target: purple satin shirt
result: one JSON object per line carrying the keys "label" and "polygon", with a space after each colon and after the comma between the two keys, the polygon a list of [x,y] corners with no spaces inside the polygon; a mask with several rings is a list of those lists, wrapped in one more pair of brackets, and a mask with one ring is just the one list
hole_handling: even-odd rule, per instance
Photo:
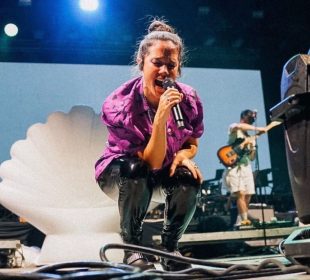
{"label": "purple satin shirt", "polygon": [[[143,151],[147,144],[150,138],[152,129],[152,123],[155,113],[143,96],[142,77],[138,77],[125,83],[110,94],[104,102],[102,109],[102,119],[109,132],[107,144],[101,157],[96,164],[95,176],[96,180],[113,159],[124,156],[136,156],[138,151]],[[167,148],[166,157],[163,164],[163,168],[172,163],[175,153],[181,149],[183,144],[191,137],[198,138],[202,135],[204,130],[203,121],[203,110],[201,101],[196,92],[193,88],[185,84],[177,82],[176,87],[184,96],[180,105],[184,118],[185,128],[180,130],[174,120],[172,114],[167,123]]]}

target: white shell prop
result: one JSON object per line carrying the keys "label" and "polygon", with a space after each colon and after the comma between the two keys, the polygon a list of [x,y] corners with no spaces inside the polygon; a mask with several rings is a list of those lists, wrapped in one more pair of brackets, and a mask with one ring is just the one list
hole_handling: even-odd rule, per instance
{"label": "white shell prop", "polygon": [[[94,165],[103,150],[107,136],[107,132],[98,115],[89,106],[74,106],[69,113],[55,112],[50,115],[46,123],[38,123],[33,125],[28,129],[26,139],[15,142],[11,148],[11,159],[2,163],[0,167],[0,176],[2,180],[0,184],[0,203],[5,207],[26,220],[40,230],[46,235],[37,263],[38,265],[59,262],[89,260],[100,261],[99,250],[105,243],[122,243],[119,233],[119,217],[117,203],[104,194],[96,183],[94,176]],[[123,250],[109,250],[107,255],[111,261],[121,262],[123,257]]]}

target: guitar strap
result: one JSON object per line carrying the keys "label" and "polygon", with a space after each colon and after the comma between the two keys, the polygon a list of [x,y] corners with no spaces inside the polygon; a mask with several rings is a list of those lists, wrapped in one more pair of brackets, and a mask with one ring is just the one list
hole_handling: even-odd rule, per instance
{"label": "guitar strap", "polygon": [[[245,138],[248,136],[248,133],[245,132],[240,129],[238,129],[234,131],[233,132],[229,132],[229,137],[228,144],[230,145],[234,145],[237,141],[240,141],[242,142],[239,142],[239,144],[242,143],[243,140]],[[230,131],[231,131],[232,127],[230,127]],[[242,141],[241,141],[237,139],[242,139]]]}
{"label": "guitar strap", "polygon": [[242,129],[238,129],[235,131],[230,133],[229,136],[229,145],[231,145],[238,156],[238,161],[237,159],[236,165],[243,164],[247,164],[249,163],[249,159],[244,157],[248,154],[249,154],[250,151],[247,149],[241,149],[239,145],[244,141],[246,137],[249,137],[249,134],[245,131],[240,130]]}

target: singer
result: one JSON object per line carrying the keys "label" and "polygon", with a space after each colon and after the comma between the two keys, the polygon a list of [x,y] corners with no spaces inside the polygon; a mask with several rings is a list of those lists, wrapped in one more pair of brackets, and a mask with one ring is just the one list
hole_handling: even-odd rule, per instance
{"label": "singer", "polygon": [[[123,243],[141,245],[142,229],[142,224],[145,217],[151,200],[160,203],[165,203],[165,214],[162,231],[162,249],[179,256],[178,242],[188,225],[195,211],[197,198],[202,180],[202,174],[193,159],[198,149],[198,139],[203,133],[203,113],[202,104],[196,92],[192,87],[175,81],[180,75],[184,57],[184,48],[182,40],[170,25],[164,19],[153,19],[148,28],[148,32],[140,42],[135,55],[136,66],[140,73],[139,77],[133,79],[125,83],[109,95],[102,107],[102,119],[109,132],[108,141],[102,155],[95,165],[97,182],[102,190],[113,199],[118,201],[121,235]],[[135,252],[125,251],[124,263],[139,267],[143,269],[152,268],[152,264],[145,255]],[[172,271],[184,269],[190,265],[166,259],[161,259],[161,264],[165,270]],[[173,113],[173,108],[177,108],[178,115]]]}

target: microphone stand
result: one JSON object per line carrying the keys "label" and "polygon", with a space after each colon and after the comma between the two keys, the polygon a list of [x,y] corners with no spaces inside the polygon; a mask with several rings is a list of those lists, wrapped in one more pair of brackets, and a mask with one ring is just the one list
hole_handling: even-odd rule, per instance
{"label": "microphone stand", "polygon": [[[255,183],[258,182],[258,186],[260,198],[261,211],[262,217],[262,224],[264,243],[264,248],[268,248],[267,247],[266,228],[265,223],[264,202],[265,199],[263,197],[262,187],[260,181],[260,171],[259,166],[258,149],[258,145],[256,140],[255,148],[256,146],[255,163],[255,171],[254,171],[256,174]],[[257,123],[255,119],[255,127],[257,127]]]}
{"label": "microphone stand", "polygon": [[[260,180],[260,171],[259,164],[258,149],[258,145],[256,140],[255,146],[256,150],[255,159],[255,167],[254,167],[256,175],[255,180],[255,185],[256,187],[256,182],[258,182],[258,186],[260,198],[261,211],[262,217],[262,223],[263,235],[264,243],[263,252],[270,252],[274,253],[273,251],[268,249],[267,242],[266,225],[264,209],[265,195],[265,191],[263,195],[262,186]],[[255,118],[255,121],[254,126],[257,127],[257,118]]]}

